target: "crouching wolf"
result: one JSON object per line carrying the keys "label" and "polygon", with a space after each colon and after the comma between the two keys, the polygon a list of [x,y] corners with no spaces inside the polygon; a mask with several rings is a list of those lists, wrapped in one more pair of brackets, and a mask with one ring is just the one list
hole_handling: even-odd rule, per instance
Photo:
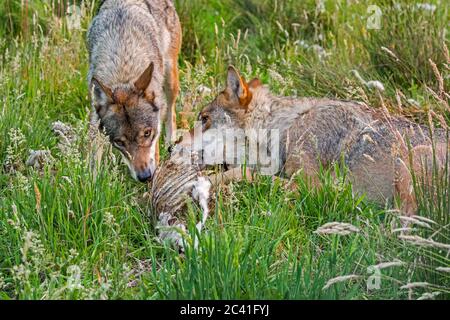
{"label": "crouching wolf", "polygon": [[[159,155],[158,142],[160,134],[160,118],[166,118],[166,142],[172,142],[175,137],[176,124],[175,119],[175,102],[179,89],[177,58],[181,44],[181,26],[173,4],[171,0],[105,0],[102,5],[97,16],[93,20],[88,32],[89,68],[88,81],[92,104],[91,123],[99,123],[99,128],[105,131],[114,147],[120,151],[134,178],[144,182],[151,178],[157,165]],[[102,151],[98,151],[96,158],[100,157]]]}
{"label": "crouching wolf", "polygon": [[[198,131],[203,137],[215,128],[215,136],[234,130],[243,131],[247,140],[254,138],[255,129],[277,130],[279,143],[275,151],[279,161],[275,173],[291,176],[301,170],[315,183],[319,183],[318,174],[320,167],[325,168],[344,159],[355,193],[366,194],[367,198],[384,205],[398,195],[402,201],[402,211],[406,214],[414,214],[417,210],[417,204],[413,194],[411,172],[422,178],[424,166],[430,171],[430,167],[434,164],[441,168],[445,165],[448,149],[446,134],[443,129],[431,130],[424,126],[413,123],[402,117],[393,117],[357,102],[316,98],[275,97],[257,78],[248,83],[241,77],[236,69],[230,66],[228,70],[226,89],[222,92],[200,112],[197,128],[183,137],[182,144],[186,144],[185,138],[196,138]],[[235,151],[234,147],[224,150],[225,159],[233,159]],[[236,171],[230,170],[230,177],[236,178]],[[261,144],[265,148],[271,147],[273,153],[273,144]],[[206,141],[202,141],[201,148],[205,148]],[[232,152],[231,157],[226,154]]]}

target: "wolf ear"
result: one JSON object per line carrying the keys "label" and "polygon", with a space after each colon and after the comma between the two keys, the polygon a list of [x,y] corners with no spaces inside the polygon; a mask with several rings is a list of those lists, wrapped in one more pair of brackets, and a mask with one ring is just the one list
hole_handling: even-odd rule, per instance
{"label": "wolf ear", "polygon": [[151,62],[144,72],[143,72],[139,78],[134,84],[135,88],[140,92],[144,92],[147,88],[149,85],[151,81],[154,68],[154,64],[155,63]]}
{"label": "wolf ear", "polygon": [[227,90],[235,97],[241,102],[241,101],[246,99],[248,95],[248,88],[246,84],[244,79],[240,76],[238,71],[237,70],[234,66],[230,65],[228,68],[227,79]]}
{"label": "wolf ear", "polygon": [[110,102],[112,102],[113,93],[111,89],[102,84],[100,81],[95,78],[93,78],[91,82],[91,88],[92,92],[91,96],[94,101],[93,101],[97,111],[103,106],[104,106]]}

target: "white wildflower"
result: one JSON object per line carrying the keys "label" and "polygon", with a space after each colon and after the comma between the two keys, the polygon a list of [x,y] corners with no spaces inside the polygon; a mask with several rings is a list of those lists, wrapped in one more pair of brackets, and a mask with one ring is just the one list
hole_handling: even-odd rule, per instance
{"label": "white wildflower", "polygon": [[67,288],[72,291],[75,290],[79,289],[83,289],[83,287],[81,283],[81,270],[79,266],[77,265],[72,265],[67,268],[68,277],[67,282]]}
{"label": "white wildflower", "polygon": [[16,172],[15,182],[12,187],[17,190],[22,191],[26,193],[29,192],[30,188],[30,184],[28,178],[20,172]]}
{"label": "white wildflower", "polygon": [[21,168],[23,164],[22,159],[22,152],[24,151],[26,140],[24,135],[20,129],[11,128],[8,134],[10,142],[6,149],[6,156],[4,162],[4,166],[7,172],[11,173],[15,172]]}
{"label": "white wildflower", "polygon": [[368,89],[375,90],[377,90],[381,92],[385,90],[383,83],[379,82],[381,81],[375,80],[365,81],[361,76],[357,70],[353,69],[351,72],[358,80],[361,84],[365,85]]}
{"label": "white wildflower", "polygon": [[314,52],[317,56],[320,59],[318,60],[323,60],[325,58],[330,55],[322,46],[318,45],[315,44],[310,47]]}
{"label": "white wildflower", "polygon": [[196,90],[197,92],[198,93],[203,96],[206,96],[211,94],[212,90],[208,87],[204,85],[199,85]]}
{"label": "white wildflower", "polygon": [[60,121],[56,121],[52,123],[52,130],[59,136],[62,141],[63,139],[62,143],[69,145],[73,142],[75,141],[74,133],[72,127]]}
{"label": "white wildflower", "polygon": [[[320,59],[318,60],[322,60],[332,54],[328,52],[323,48],[323,47],[317,44],[310,45],[304,40],[298,40],[294,42],[294,44],[301,48],[308,50],[313,51],[315,55]],[[319,35],[319,40],[322,36],[323,38],[323,35]]]}
{"label": "white wildflower", "polygon": [[436,5],[428,3],[417,3],[416,6],[416,8],[421,10],[428,11],[432,13],[436,10]]}
{"label": "white wildflower", "polygon": [[31,273],[31,271],[28,266],[29,265],[19,264],[21,265],[17,265],[13,266],[12,271],[12,277],[15,282],[22,283],[26,283],[28,280]]}
{"label": "white wildflower", "polygon": [[295,44],[302,48],[307,49],[310,47],[308,43],[304,40],[298,40],[293,43]]}
{"label": "white wildflower", "polygon": [[111,212],[107,211],[106,211],[103,216],[104,218],[105,224],[111,227],[111,228],[115,228],[119,226],[115,219],[114,215]]}
{"label": "white wildflower", "polygon": [[39,265],[41,261],[45,251],[44,247],[38,235],[32,231],[25,231],[23,238],[23,245],[20,251],[22,255],[22,260],[25,264],[28,260],[29,256],[34,264],[35,265]]}
{"label": "white wildflower", "polygon": [[69,248],[69,253],[68,260],[71,261],[78,257],[79,254],[76,249],[71,248],[70,250]]}
{"label": "white wildflower", "polygon": [[18,221],[16,221],[12,219],[7,219],[7,223],[12,226],[13,229],[17,231],[19,231],[21,227],[20,222]]}
{"label": "white wildflower", "polygon": [[58,148],[63,156],[67,159],[76,163],[80,163],[82,158],[80,153],[76,145],[77,136],[75,130],[70,126],[60,121],[57,121],[52,123],[52,129],[59,139]]}
{"label": "white wildflower", "polygon": [[385,89],[383,84],[379,81],[375,80],[371,80],[366,83],[366,86],[370,89],[375,89],[379,91],[384,91]]}
{"label": "white wildflower", "polygon": [[267,70],[269,71],[269,75],[270,77],[278,82],[283,83],[285,83],[285,80],[283,76],[276,71],[272,69]]}
{"label": "white wildflower", "polygon": [[263,211],[263,215],[268,216],[268,217],[272,216],[272,212],[269,210],[264,212]]}

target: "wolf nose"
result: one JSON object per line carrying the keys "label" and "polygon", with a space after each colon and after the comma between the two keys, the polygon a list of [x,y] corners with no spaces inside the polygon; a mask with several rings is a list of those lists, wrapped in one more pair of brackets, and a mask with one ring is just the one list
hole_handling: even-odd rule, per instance
{"label": "wolf nose", "polygon": [[145,182],[151,179],[152,175],[151,171],[152,170],[148,169],[144,171],[139,173],[137,176],[137,177],[140,182]]}

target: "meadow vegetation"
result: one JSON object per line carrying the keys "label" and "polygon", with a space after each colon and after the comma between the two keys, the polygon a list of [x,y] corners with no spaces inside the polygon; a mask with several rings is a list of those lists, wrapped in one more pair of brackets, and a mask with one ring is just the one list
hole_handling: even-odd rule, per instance
{"label": "meadow vegetation", "polygon": [[[406,218],[389,203],[383,208],[354,195],[341,166],[321,172],[322,188],[314,190],[301,174],[295,177],[298,189],[290,192],[279,181],[266,176],[256,177],[256,183],[236,182],[217,194],[215,211],[201,237],[198,250],[187,249],[184,255],[157,242],[148,201],[148,187],[132,180],[116,151],[106,151],[98,176],[94,179],[87,160],[89,140],[88,127],[89,101],[86,81],[88,61],[85,38],[87,28],[98,7],[98,1],[77,1],[71,9],[63,5],[65,1],[3,0],[0,6],[0,299],[386,299],[448,299],[450,295],[450,183],[447,174],[440,176],[430,171],[434,185],[426,188],[417,178],[414,189],[419,199],[419,217]],[[450,66],[448,27],[449,8],[445,1],[413,1],[175,0],[183,29],[183,44],[180,60],[181,91],[176,109],[185,116],[185,124],[179,116],[179,126],[191,125],[197,112],[223,87],[226,67],[232,63],[249,79],[257,76],[277,93],[287,95],[331,97],[363,101],[376,108],[405,116],[417,122],[445,128],[450,124],[449,94]],[[194,232],[197,209],[191,206],[190,231]],[[34,162],[28,161],[31,150],[45,150]]]}

